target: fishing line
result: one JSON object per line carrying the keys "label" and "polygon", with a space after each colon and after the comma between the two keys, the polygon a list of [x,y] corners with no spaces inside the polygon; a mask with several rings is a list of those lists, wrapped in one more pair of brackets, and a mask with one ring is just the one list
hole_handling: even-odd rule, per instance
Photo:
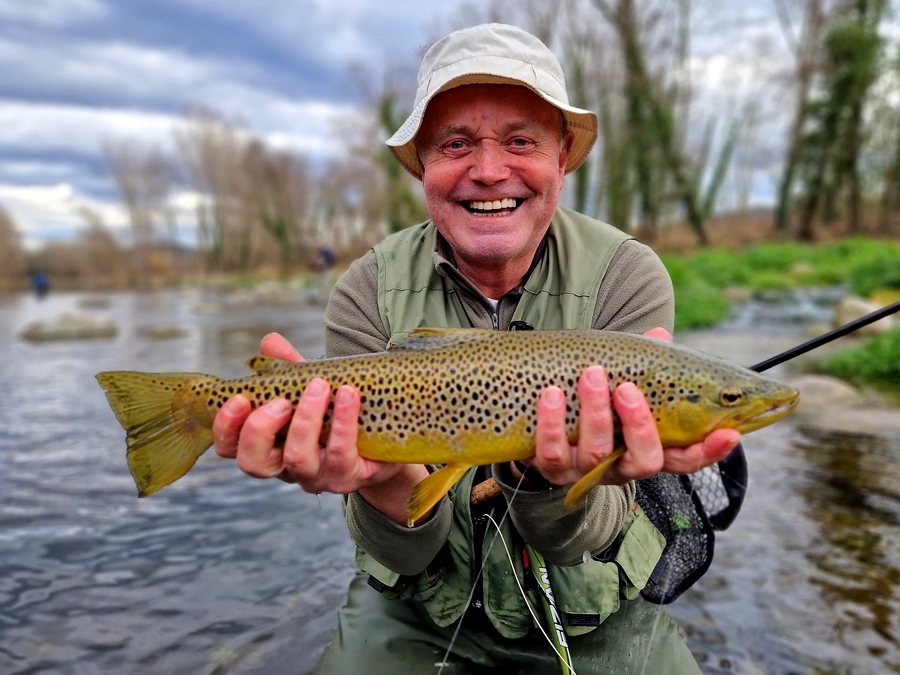
{"label": "fishing line", "polygon": [[508,547],[499,525],[494,520],[489,514],[486,514],[487,519],[495,526],[498,535],[503,546],[510,564],[513,577],[531,615],[535,623],[543,636],[553,650],[569,669],[572,675],[577,675],[572,662],[571,658],[566,659],[558,652],[554,643],[544,629],[533,608],[524,590],[516,572],[515,565]]}
{"label": "fishing line", "polygon": [[[475,577],[464,609],[458,621],[446,651],[438,666],[437,675],[441,675],[445,666],[449,665],[447,660],[451,652],[462,626],[466,614],[470,606],[487,561],[488,556],[496,541],[495,537],[491,542],[486,551],[482,548],[482,556],[481,565]],[[499,525],[503,524],[510,513],[510,509],[520,489],[520,487],[525,477],[523,473],[520,477],[512,495],[509,500],[504,514]]]}

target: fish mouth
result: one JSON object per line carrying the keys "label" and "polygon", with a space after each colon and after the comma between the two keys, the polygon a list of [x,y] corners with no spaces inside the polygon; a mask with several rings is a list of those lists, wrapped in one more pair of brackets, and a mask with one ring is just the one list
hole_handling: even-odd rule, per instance
{"label": "fish mouth", "polygon": [[767,407],[760,412],[739,422],[734,428],[741,433],[747,433],[769,425],[783,418],[795,409],[799,402],[799,391],[793,390],[784,397],[779,397],[776,403]]}

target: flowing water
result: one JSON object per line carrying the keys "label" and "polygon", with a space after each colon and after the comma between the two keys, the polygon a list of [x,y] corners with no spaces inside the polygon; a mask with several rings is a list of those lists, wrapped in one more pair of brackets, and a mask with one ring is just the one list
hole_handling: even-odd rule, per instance
{"label": "flowing water", "polygon": [[[222,310],[196,291],[150,295],[112,294],[108,308],[81,311],[112,317],[121,329],[116,339],[30,344],[17,338],[24,325],[78,308],[85,295],[52,294],[42,302],[26,295],[0,299],[0,673],[103,673],[307,673],[332,631],[353,566],[353,554],[336,495],[309,496],[296,486],[247,478],[231,463],[208,452],[186,478],[147,499],[138,500],[124,460],[124,436],[93,377],[96,372],[109,369],[200,371],[236,377],[266,332],[281,331],[309,358],[324,352],[321,308],[247,306]],[[690,646],[706,673],[900,673],[897,609],[900,578],[900,485],[883,472],[900,453],[893,445],[822,447],[801,436],[791,421],[749,435],[744,444],[750,461],[750,485],[743,511],[729,531],[719,534],[715,559],[706,577],[669,608],[687,631]],[[804,324],[824,318],[823,305],[799,299],[780,312],[770,304],[750,305],[723,328],[678,336],[679,340],[749,365],[805,340]],[[161,325],[185,328],[187,337],[156,341],[146,338],[146,328]]]}

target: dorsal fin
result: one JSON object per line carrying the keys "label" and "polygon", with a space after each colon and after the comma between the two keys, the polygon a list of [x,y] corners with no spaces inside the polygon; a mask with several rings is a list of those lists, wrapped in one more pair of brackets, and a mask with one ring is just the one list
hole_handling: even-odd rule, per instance
{"label": "dorsal fin", "polygon": [[392,345],[391,349],[408,349],[421,350],[438,348],[454,344],[474,342],[489,338],[494,335],[496,331],[468,328],[452,328],[422,327],[413,329],[408,332],[409,340]]}
{"label": "dorsal fin", "polygon": [[275,374],[291,368],[296,363],[274,357],[257,355],[250,358],[246,363],[247,368],[261,376]]}

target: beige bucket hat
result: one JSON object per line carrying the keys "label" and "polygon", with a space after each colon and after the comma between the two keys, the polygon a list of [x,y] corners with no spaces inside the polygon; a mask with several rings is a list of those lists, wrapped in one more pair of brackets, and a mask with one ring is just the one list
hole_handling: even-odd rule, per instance
{"label": "beige bucket hat", "polygon": [[563,112],[569,130],[575,135],[565,173],[573,172],[585,161],[598,136],[598,122],[596,114],[569,105],[563,72],[559,62],[550,50],[536,37],[516,27],[503,24],[484,24],[452,33],[436,43],[425,54],[420,68],[414,109],[402,126],[386,143],[405,169],[418,179],[422,178],[423,168],[418,156],[415,140],[429,102],[439,93],[458,86],[473,84],[513,84],[527,87]]}

